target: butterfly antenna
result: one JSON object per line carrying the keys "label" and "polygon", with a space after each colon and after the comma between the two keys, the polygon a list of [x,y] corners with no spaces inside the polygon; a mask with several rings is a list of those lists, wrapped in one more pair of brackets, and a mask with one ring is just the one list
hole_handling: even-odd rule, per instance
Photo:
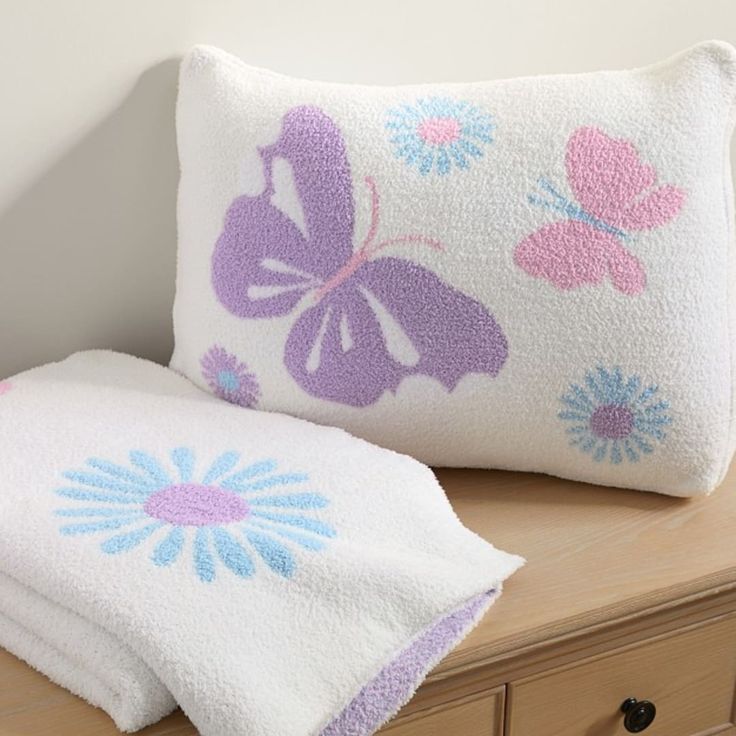
{"label": "butterfly antenna", "polygon": [[420,244],[425,245],[437,251],[444,251],[445,247],[441,241],[419,234],[410,234],[380,242],[372,251],[377,252],[382,249],[391,245],[414,244]]}
{"label": "butterfly antenna", "polygon": [[377,187],[374,179],[370,176],[365,176],[365,182],[370,190],[371,200],[371,223],[367,234],[361,246],[360,253],[367,258],[390,245],[415,244],[424,244],[435,250],[443,251],[445,246],[438,240],[417,234],[411,234],[382,241],[370,248],[376,236],[380,221],[380,201]]}
{"label": "butterfly antenna", "polygon": [[540,177],[537,182],[537,184],[541,190],[547,193],[551,194],[556,201],[566,201],[565,197],[557,191],[549,180],[543,177]]}
{"label": "butterfly antenna", "polygon": [[527,201],[531,204],[545,208],[556,212],[560,212],[566,215],[570,204],[566,197],[557,191],[548,179],[542,177],[537,180],[537,185],[542,192],[551,195],[552,200],[547,199],[534,192],[527,195]]}
{"label": "butterfly antenna", "polygon": [[380,201],[377,187],[373,178],[369,176],[365,176],[365,182],[369,189],[371,200],[371,215],[370,226],[367,234],[362,243],[361,250],[367,250],[377,234],[380,218]]}

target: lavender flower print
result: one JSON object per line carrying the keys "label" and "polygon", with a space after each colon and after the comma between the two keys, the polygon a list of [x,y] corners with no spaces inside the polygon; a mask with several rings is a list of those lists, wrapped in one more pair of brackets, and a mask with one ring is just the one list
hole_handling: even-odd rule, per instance
{"label": "lavender flower print", "polygon": [[260,390],[256,377],[249,371],[247,366],[239,361],[236,356],[229,353],[220,346],[214,345],[201,359],[202,374],[215,395],[229,402],[244,407],[250,408],[255,406],[260,395]]}
{"label": "lavender flower print", "polygon": [[570,438],[570,445],[592,456],[597,463],[606,460],[613,464],[620,464],[624,458],[633,463],[638,462],[642,455],[648,455],[654,452],[656,443],[664,441],[666,437],[665,429],[672,423],[668,402],[658,398],[659,387],[654,384],[645,384],[638,375],[624,376],[619,366],[609,370],[599,366],[596,370],[587,372],[582,385],[573,383],[560,399],[564,409],[558,413],[558,418],[569,424],[566,431]]}

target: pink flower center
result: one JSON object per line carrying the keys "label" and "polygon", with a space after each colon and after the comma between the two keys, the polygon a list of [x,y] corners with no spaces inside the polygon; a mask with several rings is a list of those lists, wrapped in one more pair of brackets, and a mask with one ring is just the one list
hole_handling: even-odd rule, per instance
{"label": "pink flower center", "polygon": [[1,382],[0,383],[0,396],[8,392],[12,388],[12,384],[8,381],[3,381]]}
{"label": "pink flower center", "polygon": [[178,526],[205,526],[236,522],[245,519],[249,513],[249,507],[241,497],[232,492],[216,487],[192,483],[186,483],[166,487],[152,494],[145,503],[144,510],[150,516]]}
{"label": "pink flower center", "polygon": [[589,422],[590,430],[597,436],[603,439],[622,439],[628,436],[632,432],[634,420],[633,414],[627,406],[618,404],[609,404],[600,406],[596,408],[591,417]]}
{"label": "pink flower center", "polygon": [[422,140],[431,145],[444,145],[455,141],[459,139],[461,131],[460,123],[454,118],[446,117],[435,117],[424,120],[418,127],[417,131]]}

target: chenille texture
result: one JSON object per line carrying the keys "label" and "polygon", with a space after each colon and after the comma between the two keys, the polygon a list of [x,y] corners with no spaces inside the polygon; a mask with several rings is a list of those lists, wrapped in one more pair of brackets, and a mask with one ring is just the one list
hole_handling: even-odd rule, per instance
{"label": "chenille texture", "polygon": [[720,482],[733,455],[735,274],[732,193],[728,155],[736,93],[736,52],[728,44],[708,41],[651,68],[466,84],[372,87],[304,81],[252,68],[220,50],[197,46],[182,62],[177,117],[181,175],[178,205],[179,248],[173,369],[232,403],[333,425],[430,464],[531,470],[596,483],[687,496],[711,491]]}
{"label": "chenille texture", "polygon": [[496,549],[461,525],[431,471],[414,459],[374,446],[339,429],[316,426],[291,417],[245,409],[214,398],[170,370],[130,356],[100,351],[84,353],[19,375],[4,384],[0,402],[0,443],[3,471],[0,483],[0,645],[111,715],[121,730],[133,731],[162,718],[179,703],[203,736],[369,736],[407,701],[430,668],[471,629],[498,596],[503,582],[524,560]]}

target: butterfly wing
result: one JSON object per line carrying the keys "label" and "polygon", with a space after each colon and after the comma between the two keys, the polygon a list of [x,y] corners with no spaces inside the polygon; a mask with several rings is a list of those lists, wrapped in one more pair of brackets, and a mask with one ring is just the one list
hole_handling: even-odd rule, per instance
{"label": "butterfly wing", "polygon": [[685,197],[684,191],[672,185],[663,185],[655,189],[640,199],[627,204],[620,216],[617,226],[627,230],[638,231],[662,226],[675,217],[679,212],[683,205]]}
{"label": "butterfly wing", "polygon": [[642,230],[661,226],[673,218],[680,210],[684,201],[684,191],[671,185],[655,187],[658,175],[653,167],[642,162],[636,149],[629,141],[609,137],[599,129],[592,127],[582,127],[575,130],[568,140],[565,162],[568,180],[578,200],[585,210],[607,224],[626,230]]}
{"label": "butterfly wing", "polygon": [[416,350],[418,359],[411,372],[430,376],[440,381],[448,391],[453,390],[462,377],[470,373],[485,373],[496,377],[504,364],[508,354],[507,340],[500,326],[484,305],[445,283],[434,273],[415,263],[401,259],[386,257],[365,264],[357,274],[358,280],[378,301],[402,329]]}
{"label": "butterfly wing", "polygon": [[[386,349],[380,325],[363,295],[342,284],[314,306],[306,309],[296,321],[287,339],[284,355],[284,363],[296,382],[308,393],[319,398],[358,407],[366,406],[375,402],[385,390],[395,390],[403,375],[401,366],[394,361]],[[360,339],[355,343],[356,334]]]}
{"label": "butterfly wing", "polygon": [[375,402],[386,390],[395,391],[405,376],[420,374],[438,379],[448,391],[454,389],[460,379],[470,373],[498,374],[507,357],[507,341],[499,325],[483,305],[446,284],[430,271],[412,262],[390,257],[364,263],[353,277],[299,317],[287,341],[285,363],[296,381],[312,395],[353,406],[366,406]]}
{"label": "butterfly wing", "polygon": [[580,221],[567,220],[547,225],[524,239],[516,248],[514,254],[514,262],[530,275],[539,278],[545,278],[561,289],[568,290],[587,284],[600,284],[608,274],[618,291],[631,295],[641,292],[646,284],[646,275],[639,261],[623,247],[615,235],[600,230]]}
{"label": "butterfly wing", "polygon": [[[338,270],[351,255],[354,220],[351,176],[343,139],[335,123],[318,108],[302,106],[291,109],[284,117],[279,139],[260,151],[266,183],[263,193],[255,197],[241,196],[233,202],[227,213],[223,230],[216,244],[212,259],[212,283],[218,299],[231,313],[244,318],[276,317],[289,313],[307,291]],[[286,162],[293,187],[288,209],[300,212],[303,217],[302,228],[275,203],[274,163],[277,159]]]}

